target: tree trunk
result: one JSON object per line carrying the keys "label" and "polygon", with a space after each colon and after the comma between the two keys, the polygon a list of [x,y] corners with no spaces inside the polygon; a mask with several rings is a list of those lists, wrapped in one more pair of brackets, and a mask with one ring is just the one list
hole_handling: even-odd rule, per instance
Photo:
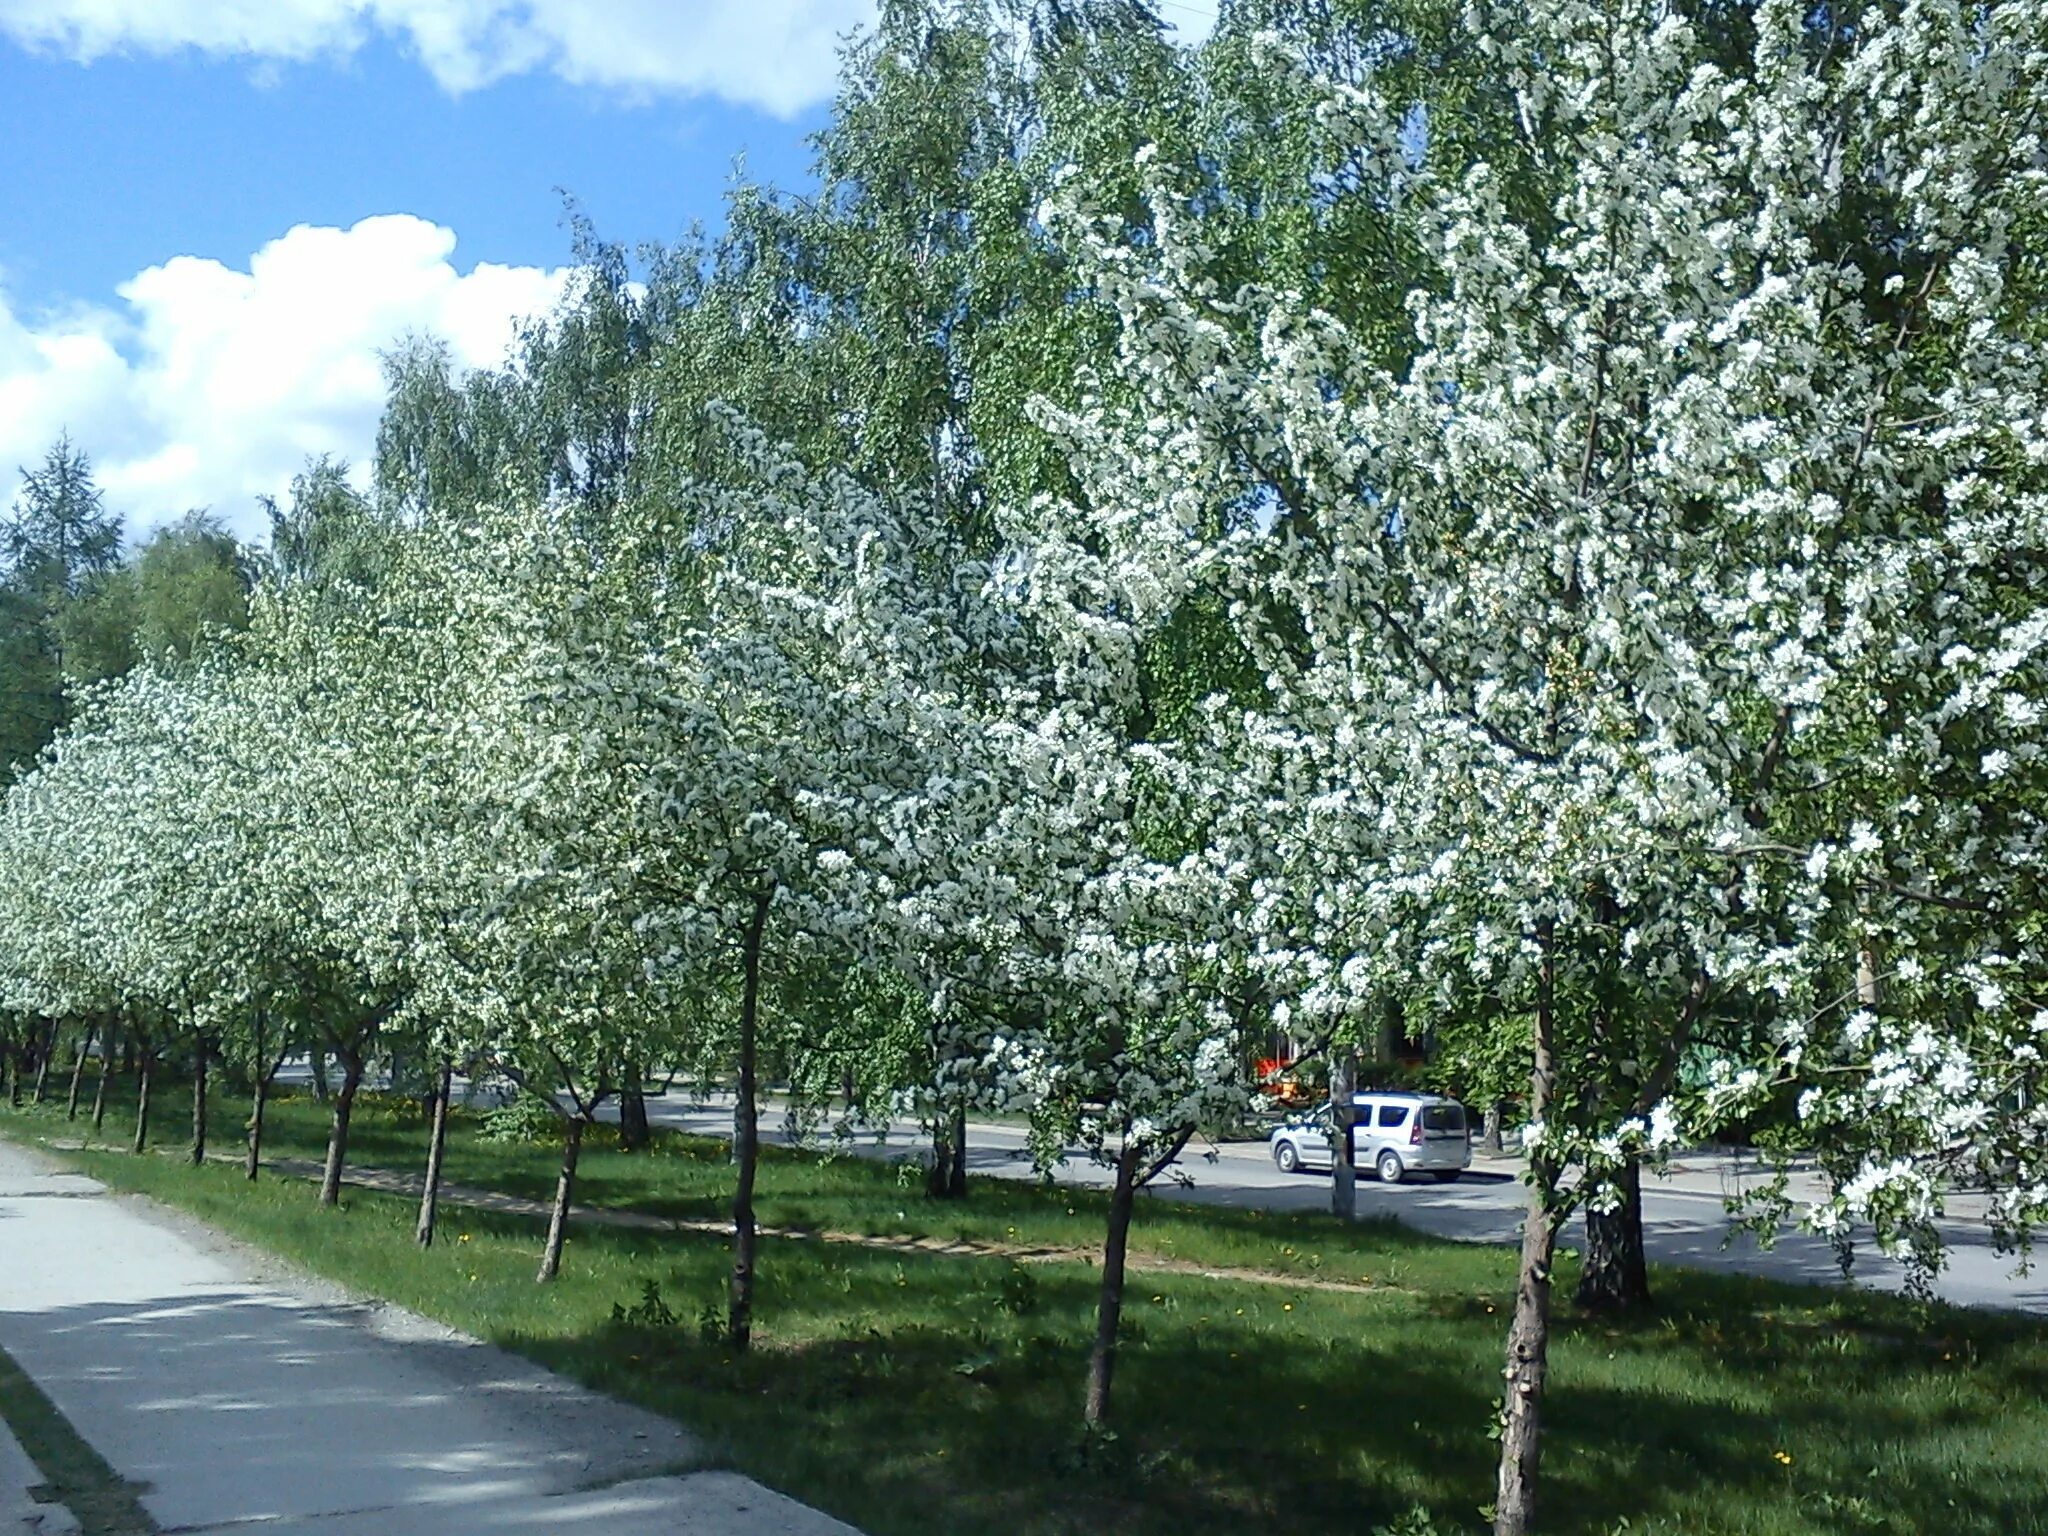
{"label": "tree trunk", "polygon": [[761,947],[772,894],[765,890],[757,895],[744,943],[744,984],[740,1025],[738,1101],[736,1105],[734,1149],[737,1173],[733,1212],[733,1258],[729,1299],[728,1330],[733,1349],[743,1351],[750,1347],[756,1239],[756,1226],[753,1199],[759,1152],[757,1091],[758,1015]]}
{"label": "tree trunk", "polygon": [[964,1199],[967,1194],[967,1110],[964,1102],[956,1105],[953,1114],[951,1143],[952,1155],[947,1184],[947,1198]]}
{"label": "tree trunk", "polygon": [[259,1176],[267,1103],[270,1087],[270,1076],[261,1073],[259,1065],[259,1074],[252,1090],[251,1111],[247,1124],[245,1175],[248,1182],[256,1182]]}
{"label": "tree trunk", "polygon": [[1117,1164],[1104,1248],[1095,1337],[1090,1356],[1083,1420],[1091,1427],[1101,1426],[1107,1419],[1114,1368],[1123,1297],[1128,1234],[1134,1208],[1139,1147],[1127,1140]]}
{"label": "tree trunk", "polygon": [[49,1072],[56,1044],[57,1023],[52,1019],[41,1037],[33,1095],[33,1102],[39,1105],[46,1102]]}
{"label": "tree trunk", "polygon": [[95,1095],[91,1116],[91,1123],[95,1133],[102,1131],[106,1108],[108,1086],[114,1059],[114,1030],[110,1023],[102,1046]]}
{"label": "tree trunk", "polygon": [[[1557,1228],[1556,1193],[1561,1171],[1544,1142],[1531,1149],[1529,1207],[1525,1220],[1514,1309],[1507,1345],[1499,1475],[1495,1511],[1495,1536],[1525,1536],[1533,1528],[1541,1450],[1541,1413],[1546,1378],[1553,1260]],[[1547,921],[1539,925],[1540,962],[1530,1098],[1530,1123],[1546,1127],[1556,1091],[1554,988],[1554,927]]]}
{"label": "tree trunk", "polygon": [[1332,1063],[1330,1085],[1333,1160],[1332,1169],[1332,1212],[1339,1220],[1350,1221],[1356,1216],[1356,1175],[1354,1127],[1355,1122],[1356,1056],[1348,1051],[1338,1053]]}
{"label": "tree trunk", "polygon": [[1882,991],[1879,973],[1879,963],[1874,940],[1866,936],[1859,945],[1856,974],[1856,993],[1860,1007],[1874,1011],[1881,1006]]}
{"label": "tree trunk", "polygon": [[558,1276],[572,1200],[584,1122],[580,1115],[566,1124],[563,1156],[542,1259],[536,1278],[537,1283],[550,1283]]}
{"label": "tree trunk", "polygon": [[1541,1450],[1541,1411],[1546,1379],[1552,1278],[1551,1271],[1557,1226],[1542,1188],[1532,1186],[1530,1208],[1525,1223],[1514,1311],[1507,1347],[1507,1386],[1495,1520],[1495,1536],[1526,1536],[1533,1528]]}
{"label": "tree trunk", "polygon": [[1606,1313],[1622,1313],[1645,1308],[1652,1302],[1647,1277],[1642,1218],[1641,1173],[1640,1161],[1630,1154],[1619,1178],[1623,1202],[1611,1212],[1601,1212],[1589,1205],[1586,1212],[1586,1249],[1575,1301],[1581,1309]]}
{"label": "tree trunk", "polygon": [[89,1028],[77,1047],[70,1079],[67,1100],[66,1122],[75,1121],[78,1110],[84,1065],[98,1031],[95,1025]]}
{"label": "tree trunk", "polygon": [[208,1073],[208,1045],[202,1036],[196,1045],[192,1094],[192,1134],[190,1155],[193,1166],[204,1166],[207,1147]]}
{"label": "tree trunk", "polygon": [[332,1099],[332,1126],[318,1202],[323,1207],[336,1207],[345,1160],[353,1103],[363,1075],[363,1065],[359,1056],[344,1059],[344,1078],[341,1088]]}
{"label": "tree trunk", "polygon": [[139,1154],[146,1150],[151,1104],[153,1053],[146,1050],[139,1054],[138,1065],[138,1094],[134,1134],[132,1151]]}
{"label": "tree trunk", "polygon": [[326,1053],[323,1047],[316,1044],[310,1048],[309,1062],[312,1085],[316,1102],[326,1104],[330,1097]]}
{"label": "tree trunk", "polygon": [[1501,1101],[1495,1100],[1488,1104],[1483,1117],[1479,1151],[1489,1155],[1498,1156],[1504,1152],[1503,1125],[1505,1106]]}
{"label": "tree trunk", "polygon": [[930,1126],[932,1145],[932,1159],[928,1171],[926,1183],[926,1197],[935,1200],[948,1198],[951,1163],[951,1120],[943,1106],[934,1106]]}
{"label": "tree trunk", "polygon": [[416,1242],[423,1250],[433,1246],[437,1217],[438,1195],[441,1180],[452,1085],[452,1062],[444,1058],[438,1078],[438,1089],[434,1103],[425,1178],[416,1226]]}
{"label": "tree trunk", "polygon": [[652,1139],[644,1088],[645,1070],[629,1063],[624,1074],[626,1084],[620,1096],[620,1143],[623,1151],[634,1152],[644,1149]]}

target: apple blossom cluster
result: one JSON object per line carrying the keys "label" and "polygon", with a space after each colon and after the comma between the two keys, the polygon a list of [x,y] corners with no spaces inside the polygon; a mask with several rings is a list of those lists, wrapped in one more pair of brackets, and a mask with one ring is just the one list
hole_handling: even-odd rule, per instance
{"label": "apple blossom cluster", "polygon": [[[1809,1217],[1828,1230],[1863,1221],[1923,1255],[1944,1172],[1988,1179],[2010,1236],[2042,1217],[2048,1158],[2038,1067],[2047,965],[2038,917],[2045,828],[2041,571],[2048,548],[2048,362],[2019,232],[2048,198],[2048,30],[2035,6],[1874,7],[1836,36],[1797,3],[1760,5],[1745,52],[1665,6],[1550,0],[1504,10],[1480,1],[1466,19],[1512,104],[1514,131],[1489,160],[1439,166],[1402,109],[1372,87],[1328,86],[1318,125],[1373,166],[1411,224],[1427,277],[1410,296],[1406,360],[1288,292],[1217,290],[1198,212],[1155,177],[1150,238],[1137,242],[1072,184],[1043,212],[1082,253],[1123,328],[1115,363],[1076,409],[1055,413],[1094,503],[1100,586],[1139,616],[1197,585],[1219,596],[1264,677],[1261,699],[1213,701],[1209,745],[1236,765],[1211,858],[1235,890],[1254,966],[1292,1027],[1343,1034],[1388,994],[1453,1007],[1476,991],[1540,1022],[1534,1134],[1556,1206],[1573,1162],[1600,1172],[1798,1092],[1807,1136],[1835,1149],[1836,1195]],[[1889,972],[1870,1007],[1854,1009],[1859,970]]]}
{"label": "apple blossom cluster", "polygon": [[937,1098],[994,1097],[1103,1138],[1167,1134],[1238,1103],[1238,1053],[1217,1043],[1234,1024],[1211,994],[1224,903],[1203,860],[1147,854],[1133,813],[1142,763],[1127,747],[1133,657],[1064,546],[1048,534],[997,574],[920,517],[835,475],[814,474],[730,418],[719,475],[597,521],[531,501],[478,509],[463,523],[390,528],[374,581],[284,583],[258,595],[252,626],[179,675],[143,670],[106,690],[42,765],[9,793],[0,833],[18,877],[0,898],[0,1006],[40,1014],[149,1013],[184,1031],[232,1029],[254,1005],[301,994],[436,1056],[484,1057],[589,1114],[637,1062],[722,1063],[729,1048],[742,942],[758,909],[770,976],[796,988],[822,968],[889,967],[929,999],[938,1079],[905,1086]]}

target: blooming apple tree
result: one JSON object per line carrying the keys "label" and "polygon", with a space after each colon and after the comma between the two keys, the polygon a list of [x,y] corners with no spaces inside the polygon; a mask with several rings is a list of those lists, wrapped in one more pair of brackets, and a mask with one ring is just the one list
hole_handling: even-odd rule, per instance
{"label": "blooming apple tree", "polygon": [[[1519,1533],[1533,1517],[1554,1235],[1579,1191],[1613,1199],[1604,1171],[1679,1134],[1673,1099],[1681,1057],[1721,1016],[1763,1020],[1753,1054],[1693,1104],[1700,1121],[1734,1110],[1786,1073],[1830,1072],[1808,1109],[1815,1130],[1932,1092],[1978,1112],[1933,1123],[1966,1134],[1993,1117],[1969,1065],[2032,1026],[2026,990],[2002,979],[2030,964],[2017,920],[1992,927],[1964,1026],[1900,988],[1813,1047],[1850,961],[1942,926],[1892,913],[2019,908],[2005,869],[2038,846],[2031,812],[1983,786],[2033,754],[2036,611],[2013,577],[2044,548],[2042,342],[2012,295],[2024,254],[2011,231],[2042,196],[2048,49],[2037,7],[1872,6],[1851,25],[1788,3],[1759,6],[1744,47],[1659,5],[1473,7],[1473,44],[1496,61],[1519,126],[1512,179],[1487,160],[1437,165],[1415,123],[1365,85],[1330,89],[1325,110],[1412,221],[1434,274],[1410,299],[1413,361],[1390,370],[1336,321],[1280,293],[1216,294],[1203,281],[1198,225],[1161,197],[1155,242],[1133,247],[1073,208],[1124,321],[1118,385],[1072,417],[1107,534],[1129,549],[1185,538],[1209,508],[1250,507],[1255,514],[1190,556],[1230,599],[1271,695],[1246,721],[1261,852],[1250,914],[1262,966],[1296,1008],[1330,1016],[1387,987],[1480,982],[1531,1017],[1532,1194],[1510,1340],[1497,1529]],[[1850,1209],[1911,1179],[1930,1137],[1918,1131],[1842,1190]],[[1845,775],[1885,799],[1829,794]]]}

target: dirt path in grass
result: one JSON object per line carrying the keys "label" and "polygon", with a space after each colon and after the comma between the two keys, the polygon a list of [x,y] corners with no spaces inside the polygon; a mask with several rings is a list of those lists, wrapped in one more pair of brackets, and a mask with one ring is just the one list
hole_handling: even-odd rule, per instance
{"label": "dirt path in grass", "polygon": [[[940,1257],[997,1258],[1025,1264],[1096,1264],[1100,1255],[1088,1248],[884,1234],[762,1225],[762,1237],[852,1246],[893,1253]],[[1310,1291],[1361,1294],[1400,1292],[1406,1288],[1383,1282],[1351,1282],[1248,1267],[1217,1267],[1165,1256],[1130,1252],[1127,1270]],[[597,1206],[578,1206],[571,1221],[639,1230],[727,1235],[731,1225],[721,1220],[661,1216],[648,1212]],[[440,1203],[543,1220],[551,1214],[548,1202],[443,1181]],[[376,1191],[418,1198],[423,1188],[422,1175],[366,1165],[348,1167],[343,1182]],[[264,1166],[290,1177],[317,1181],[323,1171],[317,1162],[297,1159],[265,1159]]]}

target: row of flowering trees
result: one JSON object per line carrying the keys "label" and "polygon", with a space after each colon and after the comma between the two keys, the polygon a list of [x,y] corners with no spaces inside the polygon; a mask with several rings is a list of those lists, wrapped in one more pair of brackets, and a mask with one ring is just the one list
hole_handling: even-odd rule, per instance
{"label": "row of flowering trees", "polygon": [[[1107,1415],[1133,1198],[1198,1128],[1242,1105],[1245,1033],[1277,1018],[1336,1042],[1367,1035],[1389,996],[1493,1019],[1527,1073],[1531,1193],[1507,1352],[1497,1530],[1534,1520],[1555,1240],[1569,1214],[1624,1203],[1639,1162],[1730,1117],[1786,1101],[1836,1182],[1814,1223],[1844,1236],[1860,1222],[1931,1263],[1944,1180],[1988,1181],[2001,1234],[2018,1241],[2048,1210],[2048,1126],[2038,1088],[2048,991],[2039,896],[2047,859],[2048,417],[2038,244],[2048,203],[2048,22],[2028,3],[1768,4],[1696,17],[1643,0],[1480,3],[1462,24],[1501,142],[1446,155],[1385,62],[1329,82],[1276,39],[1259,63],[1316,105],[1307,129],[1414,244],[1403,337],[1355,327],[1289,289],[1221,283],[1198,171],[1139,155],[1151,199],[1141,231],[1071,178],[1035,226],[1115,322],[1117,346],[1036,417],[1066,456],[1056,483],[972,526],[927,492],[811,467],[729,413],[711,412],[686,482],[584,502],[522,493],[391,527],[379,561],[271,583],[242,634],[182,671],[146,670],[95,695],[0,816],[0,1010],[125,1034],[141,1054],[246,1060],[261,1084],[286,1042],[314,1034],[343,1072],[323,1197],[333,1200],[362,1066],[381,1041],[439,1062],[489,1057],[563,1109],[566,1152],[541,1277],[559,1264],[583,1126],[651,1062],[716,1066],[740,1086],[730,1330],[743,1347],[752,1324],[754,1109],[763,1054],[829,976],[874,976],[913,1000],[927,1049],[835,1031],[833,1049],[887,1055],[907,1090],[1023,1108],[1115,1169],[1086,1417]],[[1227,685],[1167,698],[1156,658],[1192,644]]]}

